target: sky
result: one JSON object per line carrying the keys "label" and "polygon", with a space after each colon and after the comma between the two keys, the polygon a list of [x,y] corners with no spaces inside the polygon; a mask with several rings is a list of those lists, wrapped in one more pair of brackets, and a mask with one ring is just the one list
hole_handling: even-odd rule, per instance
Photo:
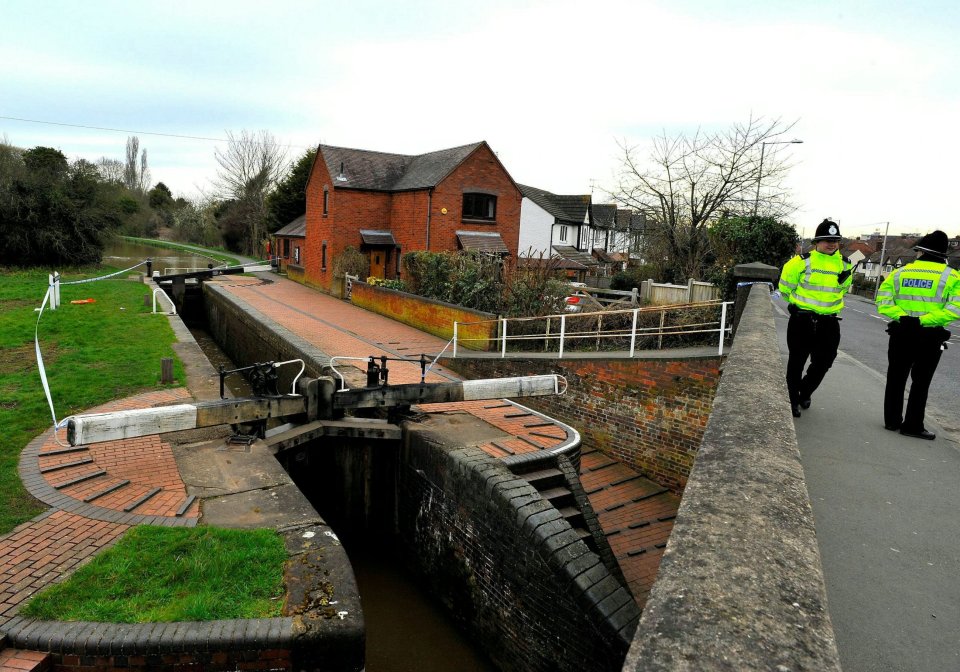
{"label": "sky", "polygon": [[795,124],[789,136],[804,142],[775,148],[794,166],[786,182],[799,209],[788,219],[807,237],[825,216],[839,222],[842,234],[853,237],[888,228],[891,234],[940,230],[960,235],[960,213],[951,206],[958,184],[960,97],[960,4],[955,1],[742,0],[517,0],[293,1],[249,2],[245,0],[150,3],[124,1],[1,0],[0,9],[0,138],[19,147],[51,146],[74,158],[123,160],[127,136],[137,135],[147,154],[152,179],[189,198],[212,193],[217,169],[214,152],[225,148],[226,133],[269,131],[294,159],[319,143],[403,154],[418,154],[486,140],[515,181],[560,194],[593,193],[597,201],[614,185],[623,145],[635,146],[643,157],[655,136],[727,129],[752,117]]}

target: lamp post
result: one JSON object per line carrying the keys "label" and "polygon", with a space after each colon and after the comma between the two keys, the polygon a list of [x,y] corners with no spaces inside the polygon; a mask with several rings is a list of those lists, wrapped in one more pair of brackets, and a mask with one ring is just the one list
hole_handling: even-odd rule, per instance
{"label": "lamp post", "polygon": [[876,299],[880,282],[880,279],[884,265],[884,261],[887,239],[889,228],[889,220],[886,225],[881,251],[875,286],[874,298]]}
{"label": "lamp post", "polygon": [[755,219],[758,211],[760,188],[761,184],[763,161],[764,159],[765,147],[768,144],[802,144],[804,141],[797,139],[792,140],[776,141],[765,141],[761,143],[761,157],[758,172],[755,205],[753,215]]}

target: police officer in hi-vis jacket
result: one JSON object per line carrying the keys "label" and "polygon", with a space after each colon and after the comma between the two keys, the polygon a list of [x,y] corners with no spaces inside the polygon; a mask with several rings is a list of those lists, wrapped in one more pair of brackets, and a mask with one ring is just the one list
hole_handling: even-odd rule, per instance
{"label": "police officer in hi-vis jacket", "polygon": [[[890,274],[880,286],[876,299],[879,313],[892,320],[889,324],[888,368],[884,402],[885,428],[911,437],[933,440],[936,435],[924,428],[925,407],[931,381],[950,333],[944,326],[960,318],[960,273],[946,265],[948,238],[944,232],[937,230],[921,238],[913,249],[921,253],[917,259]],[[903,412],[904,391],[908,375],[912,381],[905,416]]]}
{"label": "police officer in hi-vis jacket", "polygon": [[[793,257],[783,267],[779,283],[779,292],[788,301],[790,314],[787,333],[789,353],[786,377],[793,417],[801,417],[801,409],[810,408],[812,394],[817,389],[836,357],[840,340],[839,315],[844,306],[844,296],[852,283],[852,263],[838,252],[841,237],[838,224],[826,218],[817,228],[813,241],[815,247],[809,252]],[[810,363],[805,375],[803,370],[809,357]]]}

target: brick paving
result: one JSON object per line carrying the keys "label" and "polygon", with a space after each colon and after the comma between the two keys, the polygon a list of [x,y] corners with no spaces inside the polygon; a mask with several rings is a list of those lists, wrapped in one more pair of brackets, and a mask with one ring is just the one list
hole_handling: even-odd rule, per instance
{"label": "brick paving", "polygon": [[[332,356],[366,357],[370,355],[406,356],[417,357],[422,352],[435,356],[448,344],[442,339],[283,278],[268,283],[256,278],[231,276],[218,281],[218,285],[281,325]],[[581,467],[581,480],[635,599],[642,608],[652,586],[679,504],[679,497],[628,467],[597,451],[584,451]],[[511,438],[484,443],[480,447],[491,456],[501,458],[555,448],[571,438],[559,423],[544,427],[543,416],[527,413],[512,403],[485,401],[422,405],[422,409],[431,412],[468,412],[501,430]],[[419,382],[420,368],[390,362],[390,381],[396,383]],[[430,381],[460,379],[455,373],[438,367],[427,377]]]}
{"label": "brick paving", "polygon": [[[199,515],[199,505],[194,502],[181,516],[176,514],[186,501],[186,489],[179,475],[170,445],[157,435],[71,448],[66,443],[65,430],[60,430],[56,439],[50,430],[31,442],[21,454],[19,470],[28,492],[53,508],[0,537],[0,625],[15,616],[21,604],[38,590],[60,579],[99,551],[113,544],[131,525],[142,523],[195,526]],[[103,412],[181,403],[191,398],[187,390],[179,388],[145,393],[96,407],[89,412]],[[14,650],[4,649],[8,657],[2,669],[30,669],[34,667],[15,668],[26,659],[12,658]],[[96,475],[90,479],[78,480],[88,475]],[[146,494],[155,491],[155,495],[145,499]]]}

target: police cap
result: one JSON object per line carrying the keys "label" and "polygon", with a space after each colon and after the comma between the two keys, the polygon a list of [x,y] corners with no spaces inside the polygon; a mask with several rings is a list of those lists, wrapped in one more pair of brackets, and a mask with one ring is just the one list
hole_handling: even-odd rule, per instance
{"label": "police cap", "polygon": [[936,230],[921,238],[914,247],[914,249],[922,252],[934,254],[943,257],[947,256],[948,242],[948,236],[942,231]]}
{"label": "police cap", "polygon": [[813,242],[824,241],[840,241],[841,237],[838,225],[828,218],[823,220],[818,226],[816,230]]}

